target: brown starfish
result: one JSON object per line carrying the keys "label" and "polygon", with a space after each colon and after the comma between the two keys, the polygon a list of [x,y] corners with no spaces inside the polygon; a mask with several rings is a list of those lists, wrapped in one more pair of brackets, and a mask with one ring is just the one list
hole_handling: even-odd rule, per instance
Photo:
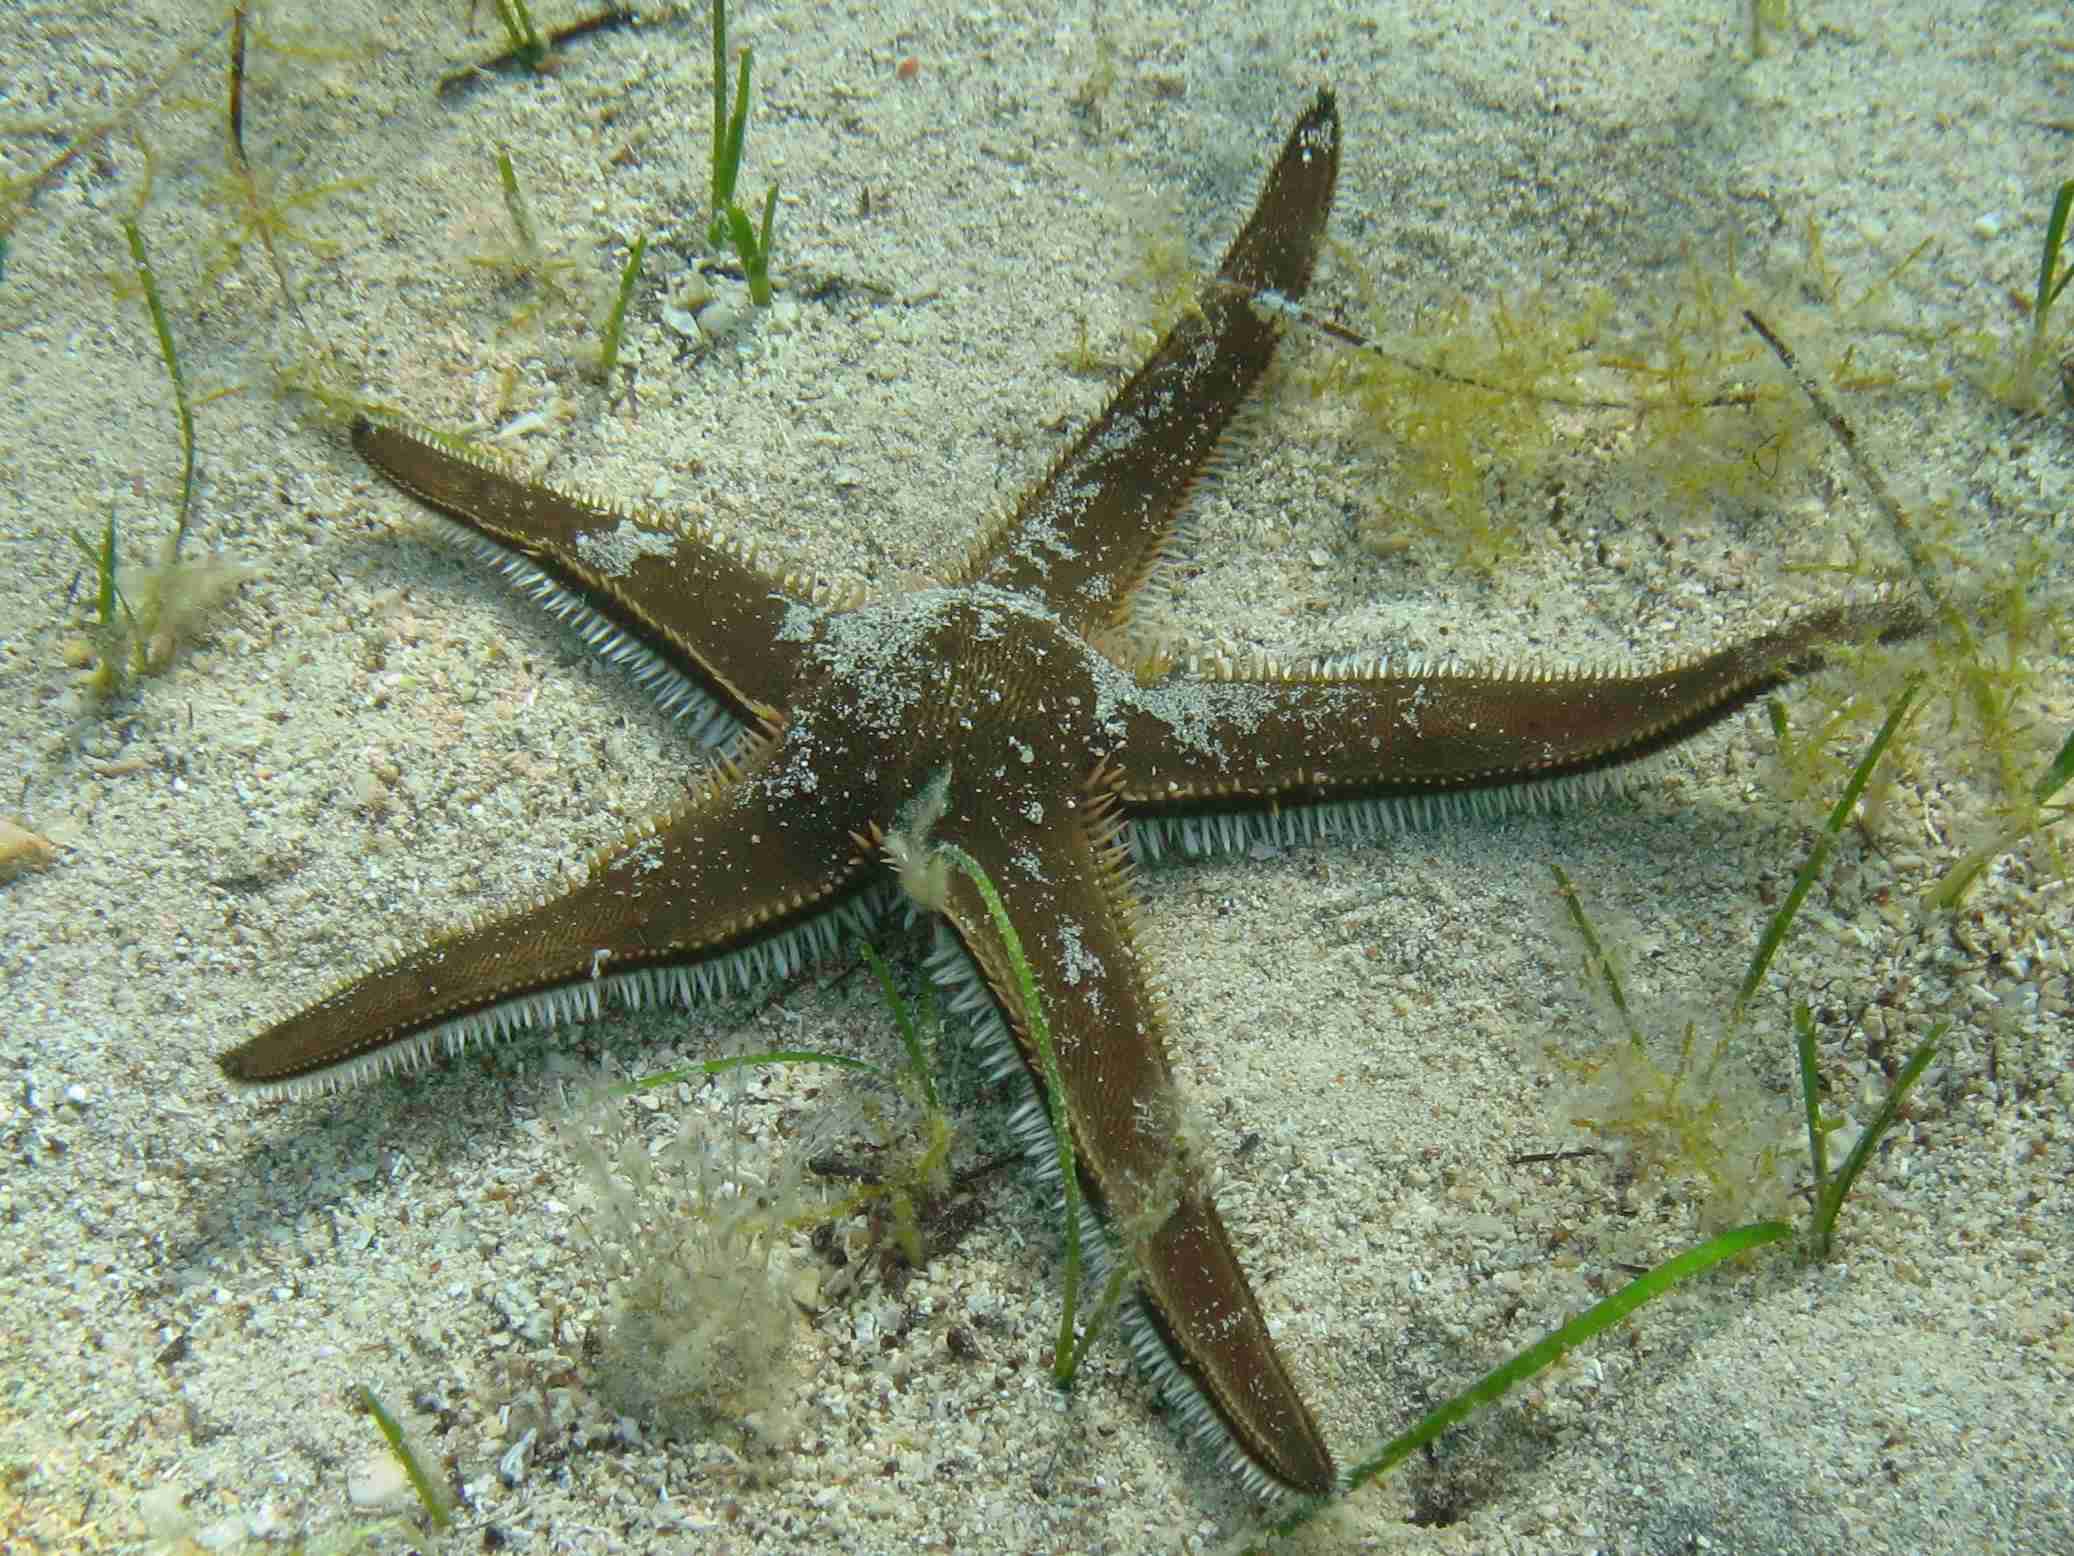
{"label": "brown starfish", "polygon": [[[1112,657],[1138,589],[1167,553],[1191,487],[1269,365],[1279,337],[1272,304],[1304,293],[1332,199],[1341,142],[1334,98],[1322,92],[1297,122],[1212,286],[1054,468],[941,586],[874,598],[767,571],[757,556],[721,536],[537,486],[392,427],[360,422],[354,446],[399,488],[459,524],[475,552],[617,660],[724,753],[681,804],[594,861],[586,883],[505,917],[474,922],[352,982],[221,1056],[232,1081],[278,1095],[326,1089],[536,1024],[597,1015],[607,990],[630,1004],[744,988],[828,952],[899,899],[895,878],[947,925],[931,968],[956,991],[1002,1072],[1037,1069],[1005,940],[970,880],[930,866],[932,847],[957,844],[992,878],[1020,940],[1055,1038],[1066,1112],[1088,1188],[1109,1213],[1139,1282],[1128,1324],[1136,1349],[1188,1423],[1257,1489],[1331,1490],[1335,1463],[1275,1346],[1177,1117],[1162,1008],[1133,936],[1132,857],[1387,829],[1444,815],[1534,806],[1587,793],[1820,662],[1824,644],[1915,629],[1916,618],[1889,605],[1831,609],[1684,665],[1628,676],[1389,668],[1377,663],[1237,665]],[[1034,1089],[1016,1123],[1041,1160],[1052,1148],[1047,1114]]]}

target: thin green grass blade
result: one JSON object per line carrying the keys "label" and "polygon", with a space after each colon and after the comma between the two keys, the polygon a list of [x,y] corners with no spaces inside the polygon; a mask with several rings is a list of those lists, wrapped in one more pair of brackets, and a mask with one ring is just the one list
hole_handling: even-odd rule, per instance
{"label": "thin green grass blade", "polygon": [[2048,220],[2033,308],[2034,326],[2042,331],[2045,315],[2074,276],[2074,267],[2063,267],[2059,264],[2070,214],[2074,209],[2074,179],[2063,183],[2057,191]]}
{"label": "thin green grass blade", "polygon": [[894,984],[889,967],[873,945],[867,941],[859,941],[859,948],[879,987],[888,1009],[892,1012],[911,1070],[921,1085],[926,1106],[934,1111],[939,1105],[926,1044],[910,1003],[902,997]]}
{"label": "thin green grass blade", "polygon": [[1101,1294],[1075,1346],[1069,1376],[1075,1375],[1098,1339],[1107,1332],[1114,1318],[1133,1272],[1133,1261],[1119,1254],[1109,1273]]}
{"label": "thin green grass blade", "polygon": [[[751,225],[748,215],[737,205],[729,208],[726,214],[731,240],[742,262],[753,306],[768,307],[772,301],[772,291],[768,277],[768,253],[760,247],[756,231]],[[768,235],[770,214],[777,192],[775,186],[767,199],[764,232]]]}
{"label": "thin green grass blade", "polygon": [[616,296],[605,325],[600,353],[600,379],[609,381],[616,364],[622,340],[626,312],[639,276],[647,245],[647,236],[643,233],[635,239],[622,272]]}
{"label": "thin green grass blade", "polygon": [[520,251],[529,263],[537,263],[540,252],[537,236],[518,181],[513,162],[507,147],[499,145],[496,152],[496,161],[503,198],[519,240]]}
{"label": "thin green grass blade", "polygon": [[753,50],[745,48],[740,54],[735,97],[730,111],[727,99],[724,17],[716,0],[715,107],[715,139],[713,147],[713,212],[709,228],[709,243],[716,248],[728,237],[745,143]]}
{"label": "thin green grass blade", "polygon": [[711,223],[709,229],[709,244],[717,248],[721,240],[724,213],[732,202],[738,163],[730,164],[726,161],[729,115],[727,57],[727,17],[725,0],[712,0],[711,17],[713,121],[710,150],[711,168]]}
{"label": "thin green grass blade", "polygon": [[114,624],[116,603],[120,598],[117,580],[117,556],[118,534],[115,508],[111,505],[100,552],[96,555],[90,551],[97,567],[97,615],[102,626],[111,628]]}
{"label": "thin green grass blade", "polygon": [[1971,853],[1956,866],[1924,896],[1925,905],[1934,910],[1944,911],[1955,908],[1971,889],[1974,882],[1987,867],[2004,849],[2006,838],[1998,836],[1994,842]]}
{"label": "thin green grass blade", "polygon": [[538,71],[544,62],[547,51],[524,0],[495,0],[495,9],[507,33],[512,55],[525,69]]}
{"label": "thin green grass blade", "polygon": [[[1661,1264],[1524,1350],[1429,1413],[1412,1427],[1345,1472],[1344,1485],[1348,1492],[1390,1471],[1445,1431],[1561,1358],[1564,1354],[1619,1323],[1638,1308],[1719,1263],[1761,1246],[1791,1237],[1793,1229],[1784,1222],[1768,1221],[1733,1229]],[[1322,1500],[1308,1503],[1271,1528],[1276,1536],[1289,1534],[1330,1503]]]}
{"label": "thin green grass blade", "polygon": [[177,560],[179,548],[188,527],[194,486],[195,462],[194,416],[171,329],[138,223],[127,216],[121,221],[147,308],[172,384],[183,452],[181,495],[175,531],[167,560]]}
{"label": "thin green grass blade", "polygon": [[734,102],[728,125],[725,153],[728,173],[726,195],[731,205],[744,151],[749,109],[749,97],[753,50],[745,47],[740,52]]}
{"label": "thin green grass blade", "polygon": [[1591,966],[1587,973],[1595,972],[1608,991],[1608,995],[1627,1030],[1631,1043],[1638,1049],[1644,1046],[1643,1035],[1632,1014],[1618,973],[1588,917],[1575,888],[1559,864],[1551,865],[1558,887],[1558,892],[1573,926],[1584,943]]}
{"label": "thin green grass blade", "polygon": [[1930,1063],[1951,1023],[1939,1020],[1924,1041],[1910,1055],[1882,1103],[1880,1109],[1850,1151],[1823,1199],[1818,1202],[1813,1230],[1817,1256],[1826,1259],[1832,1244],[1834,1225],[1857,1177],[1862,1173],[1882,1137],[1894,1123],[1910,1089]]}
{"label": "thin green grass blade", "polygon": [[76,531],[69,532],[69,538],[94,570],[96,579],[96,613],[98,624],[105,628],[113,625],[116,594],[114,581],[115,515],[112,507],[102,545],[98,550]]}
{"label": "thin green grass blade", "polygon": [[449,1515],[444,1500],[423,1468],[397,1420],[392,1416],[369,1386],[362,1384],[361,1390],[362,1401],[390,1448],[402,1466],[422,1506],[436,1527],[443,1530],[449,1526]]}
{"label": "thin green grass blade", "polygon": [[1909,712],[1922,679],[1919,675],[1908,679],[1828,818],[1786,898],[1766,926],[1733,1003],[1729,1024],[1738,1025],[1780,947],[1784,942],[1808,892],[1821,873],[1830,852],[1878,764]]}
{"label": "thin green grass blade", "polygon": [[731,205],[724,213],[729,239],[742,263],[746,274],[753,273],[756,261],[756,234],[748,216],[739,205]]}
{"label": "thin green grass blade", "polygon": [[[2065,819],[2066,812],[2063,807],[2048,821],[2034,814],[2004,830],[1986,844],[1972,851],[1924,895],[1926,907],[1946,911],[1958,907],[1976,880],[1995,859],[2033,831]],[[2070,735],[2032,788],[2033,810],[2042,810],[2074,776],[2074,732]]]}
{"label": "thin green grass blade", "polygon": [[747,276],[752,302],[756,307],[770,307],[774,298],[769,278],[772,234],[779,193],[778,186],[774,184],[767,192],[753,256],[746,262]]}
{"label": "thin green grass blade", "polygon": [[2056,793],[2074,779],[2074,731],[2070,731],[2066,740],[2035,786],[2033,792],[2034,803],[2042,806],[2049,802]]}
{"label": "thin green grass blade", "polygon": [[955,864],[972,882],[988,910],[1016,978],[1025,1025],[1040,1058],[1063,1189],[1065,1224],[1064,1296],[1060,1332],[1054,1355],[1054,1377],[1060,1388],[1070,1387],[1081,1356],[1074,1337],[1082,1263],[1081,1232],[1081,1196],[1064,1088],[1048,1023],[1018,934],[993,883],[973,857],[955,844],[939,843],[934,850]]}
{"label": "thin green grass blade", "polygon": [[246,156],[243,138],[243,96],[247,32],[247,0],[239,0],[233,8],[230,58],[228,77],[228,125],[232,147],[237,158],[242,162]]}
{"label": "thin green grass blade", "polygon": [[746,1066],[772,1064],[819,1064],[876,1072],[879,1067],[853,1056],[813,1050],[773,1050],[711,1059],[635,1079],[608,1089],[607,1095],[626,1095],[649,1091],[664,1086],[706,1078]]}
{"label": "thin green grass blade", "polygon": [[75,531],[69,532],[69,538],[88,560],[96,575],[96,608],[98,624],[104,629],[115,627],[115,613],[119,610],[134,632],[136,625],[136,616],[118,586],[117,525],[115,509],[112,504],[101,545],[98,550]]}
{"label": "thin green grass blade", "polygon": [[1815,1035],[1810,1006],[1804,1000],[1796,1002],[1793,1010],[1796,1038],[1796,1048],[1806,1124],[1808,1131],[1816,1206],[1823,1204],[1828,1182],[1826,1143],[1827,1132],[1820,1114],[1819,1085],[1815,1046]]}

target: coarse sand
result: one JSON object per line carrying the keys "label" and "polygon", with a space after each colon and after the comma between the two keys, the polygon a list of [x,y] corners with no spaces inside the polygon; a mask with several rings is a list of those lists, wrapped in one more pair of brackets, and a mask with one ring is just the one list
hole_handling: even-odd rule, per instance
{"label": "coarse sand", "polygon": [[[603,1384],[615,1343],[583,1169],[555,1127],[571,1084],[743,1048],[827,1048],[897,1065],[895,1027],[871,979],[847,963],[698,1011],[625,1013],[329,1099],[265,1105],[229,1093],[212,1056],[415,936],[532,898],[674,794],[693,769],[683,734],[557,626],[434,541],[293,383],[307,373],[494,444],[536,474],[736,529],[799,569],[896,588],[943,564],[1048,464],[1142,350],[1163,233],[1202,267],[1229,241],[1289,123],[1320,84],[1337,89],[1347,137],[1318,312],[1403,338],[1455,306],[1608,298],[1607,341],[1661,336],[1693,267],[1737,275],[1825,372],[1856,342],[1842,404],[1905,503],[1954,544],[1961,592],[2034,563],[2033,605],[2068,600],[2074,426],[2049,363],[2045,414],[2021,417],[1981,389],[2032,288],[2050,191],[2073,172],[2074,24],[2064,6],[1807,0],[1757,60],[1728,0],[1226,5],[743,4],[733,28],[757,52],[743,194],[778,184],[779,308],[710,349],[679,334],[705,223],[710,61],[700,18],[604,31],[567,47],[551,73],[437,90],[441,75],[498,47],[491,10],[418,0],[265,5],[251,50],[244,119],[253,175],[301,230],[277,235],[299,319],[256,238],[215,268],[247,209],[224,175],[222,0],[117,0],[107,7],[0,7],[0,162],[22,177],[198,46],[195,62],[16,217],[0,296],[0,725],[12,763],[0,810],[52,847],[0,891],[0,1550],[1212,1551],[1262,1519],[1182,1438],[1113,1340],[1067,1400],[1046,1379],[1062,1293],[1057,1231],[1020,1167],[974,1184],[975,1225],[910,1274],[877,1257],[860,1222],[776,1251],[794,1336],[762,1407],[675,1438],[621,1417]],[[1848,831],[1750,1022],[1738,1106],[1795,1146],[1789,1006],[1810,1002],[1833,1106],[1862,1126],[1907,1049],[1947,1018],[1945,1046],[1850,1207],[1828,1264],[1765,1253],[1680,1292],[1528,1385],[1305,1535],[1305,1549],[1527,1552],[2074,1552],[2074,1150],[2068,881],[2035,842],[1999,858],[1956,918],[1917,905],[1993,817],[1976,734],[1937,704],[1870,824]],[[1578,882],[1659,1040],[1718,1019],[1820,812],[1782,797],[1761,711],[1681,750],[1631,796],[1586,809],[1146,870],[1144,942],[1170,994],[1176,1064],[1221,1177],[1219,1198],[1296,1375],[1346,1460],[1702,1232],[1702,1187],[1634,1155],[1514,1164],[1515,1156],[1590,1148],[1575,1062],[1613,1042],[1558,931],[1551,866]],[[1481,574],[1397,521],[1435,511],[1404,450],[1361,441],[1346,399],[1307,391],[1336,347],[1298,335],[1262,413],[1202,497],[1170,630],[1285,657],[1365,652],[1559,667],[1684,655],[1860,585],[1820,567],[1898,549],[1820,429],[1727,486],[1648,470],[1649,418],[1558,410],[1541,464],[1494,463],[1479,493],[1526,544]],[[116,515],[127,558],[145,562],[169,530],[180,481],[179,432],[121,228],[150,176],[141,222],[196,404],[200,478],[189,548],[254,570],[160,673],[99,709],[70,662],[93,593],[76,546]],[[707,1141],[719,1194],[768,1186],[807,1152],[858,1155],[905,1118],[885,1087],[799,1066],[622,1105],[620,1128]],[[404,1417],[441,1483],[466,1490],[453,1533],[425,1531],[358,1398],[366,1383]],[[581,371],[628,241],[653,237],[612,399]],[[2028,643],[2026,775],[2074,724],[2063,644]],[[523,280],[494,163],[508,146],[550,263]],[[1001,1108],[961,1088],[961,1163],[998,1147]],[[885,939],[911,988],[918,938]]]}

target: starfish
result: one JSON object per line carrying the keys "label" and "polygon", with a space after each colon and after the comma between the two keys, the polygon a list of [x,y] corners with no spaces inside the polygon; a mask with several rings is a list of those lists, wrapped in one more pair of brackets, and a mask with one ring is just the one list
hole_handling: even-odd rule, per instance
{"label": "starfish", "polygon": [[[1195,854],[1567,802],[1607,788],[1782,682],[1820,666],[1829,645],[1921,625],[1895,605],[1839,606],[1677,666],[1620,675],[1185,658],[1125,647],[1135,597],[1176,545],[1188,497],[1269,367],[1283,325],[1278,307],[1306,292],[1334,193],[1342,137],[1333,95],[1322,91],[1295,123],[1248,218],[1200,298],[1054,467],[939,585],[877,596],[771,570],[757,553],[717,532],[531,484],[450,445],[364,419],[352,429],[355,449],[402,491],[449,521],[474,553],[629,671],[717,753],[679,804],[597,857],[583,883],[505,915],[470,923],[348,983],[220,1057],[230,1081],[276,1097],[328,1090],[540,1024],[597,1016],[605,1000],[692,1002],[790,973],[910,897],[938,917],[932,972],[969,1014],[993,1071],[1033,1078],[1042,1070],[1007,941],[973,880],[941,867],[942,846],[961,848],[997,887],[1053,1034],[1065,1115],[1086,1187],[1116,1230],[1138,1285],[1124,1318],[1134,1348],[1183,1421],[1256,1491],[1328,1493],[1339,1479],[1333,1456],[1274,1344],[1176,1102],[1157,978],[1134,940],[1133,867],[1171,850]],[[1035,1157],[1055,1161],[1051,1118],[1034,1083],[1012,1123]]]}

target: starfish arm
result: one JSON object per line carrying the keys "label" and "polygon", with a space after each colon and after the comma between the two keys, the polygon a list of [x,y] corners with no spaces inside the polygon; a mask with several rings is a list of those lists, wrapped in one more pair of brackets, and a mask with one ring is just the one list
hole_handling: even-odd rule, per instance
{"label": "starfish arm", "polygon": [[479,554],[557,616],[571,621],[593,647],[628,666],[666,709],[688,719],[706,742],[719,745],[786,704],[807,620],[817,608],[853,604],[854,600],[794,575],[768,573],[757,555],[703,526],[681,526],[654,514],[638,514],[515,477],[494,465],[391,426],[361,419],[351,429],[355,449],[394,486],[459,525]]}
{"label": "starfish arm", "polygon": [[[1392,673],[1385,665],[1212,668],[1205,680],[1146,690],[1130,716],[1119,767],[1119,796],[1137,821],[1152,823],[1152,842],[1175,841],[1190,851],[1251,840],[1260,827],[1210,822],[1208,812],[1278,816],[1288,806],[1331,805],[1357,831],[1393,826],[1434,808],[1543,806],[1604,785],[1617,773],[1707,729],[1788,680],[1820,669],[1837,646],[1876,637],[1889,642],[1921,632],[1927,622],[1910,606],[1879,604],[1828,609],[1682,665],[1640,674],[1473,672]],[[1278,835],[1308,835],[1315,818],[1277,825]]]}
{"label": "starfish arm", "polygon": [[1216,282],[1007,520],[975,550],[954,583],[985,584],[1042,597],[1065,623],[1084,633],[1126,623],[1133,595],[1165,553],[1194,483],[1272,361],[1279,329],[1252,301],[1252,294],[1271,289],[1294,301],[1305,291],[1329,211],[1338,168],[1340,128],[1333,96],[1323,91],[1294,126],[1251,215],[1225,256]]}
{"label": "starfish arm", "polygon": [[[1184,1421],[1260,1491],[1277,1485],[1322,1493],[1334,1485],[1334,1462],[1277,1349],[1191,1149],[1176,1101],[1159,1001],[1148,982],[1132,928],[1135,910],[1118,823],[1104,800],[1049,826],[1003,823],[999,815],[941,823],[932,834],[963,846],[992,879],[1017,935],[1053,1039],[1079,1170],[1110,1217],[1139,1277],[1139,1298],[1125,1321],[1133,1346]],[[979,1030],[996,1045],[995,1068],[1043,1073],[1023,1014],[1019,984],[1000,931],[972,882],[961,874],[950,878],[940,905],[972,963],[954,958],[968,979],[974,963],[992,992]],[[1057,1168],[1039,1080],[1015,1127],[1041,1166]]]}
{"label": "starfish arm", "polygon": [[338,988],[324,998],[218,1057],[223,1073],[238,1086],[284,1096],[331,1090],[525,1027],[596,1016],[606,990],[632,1006],[674,995],[682,1003],[753,985],[833,950],[840,932],[873,912],[866,863],[849,833],[792,810],[780,818],[758,785],[730,772],[695,791],[682,807],[594,858],[586,881],[509,915],[472,922]]}

